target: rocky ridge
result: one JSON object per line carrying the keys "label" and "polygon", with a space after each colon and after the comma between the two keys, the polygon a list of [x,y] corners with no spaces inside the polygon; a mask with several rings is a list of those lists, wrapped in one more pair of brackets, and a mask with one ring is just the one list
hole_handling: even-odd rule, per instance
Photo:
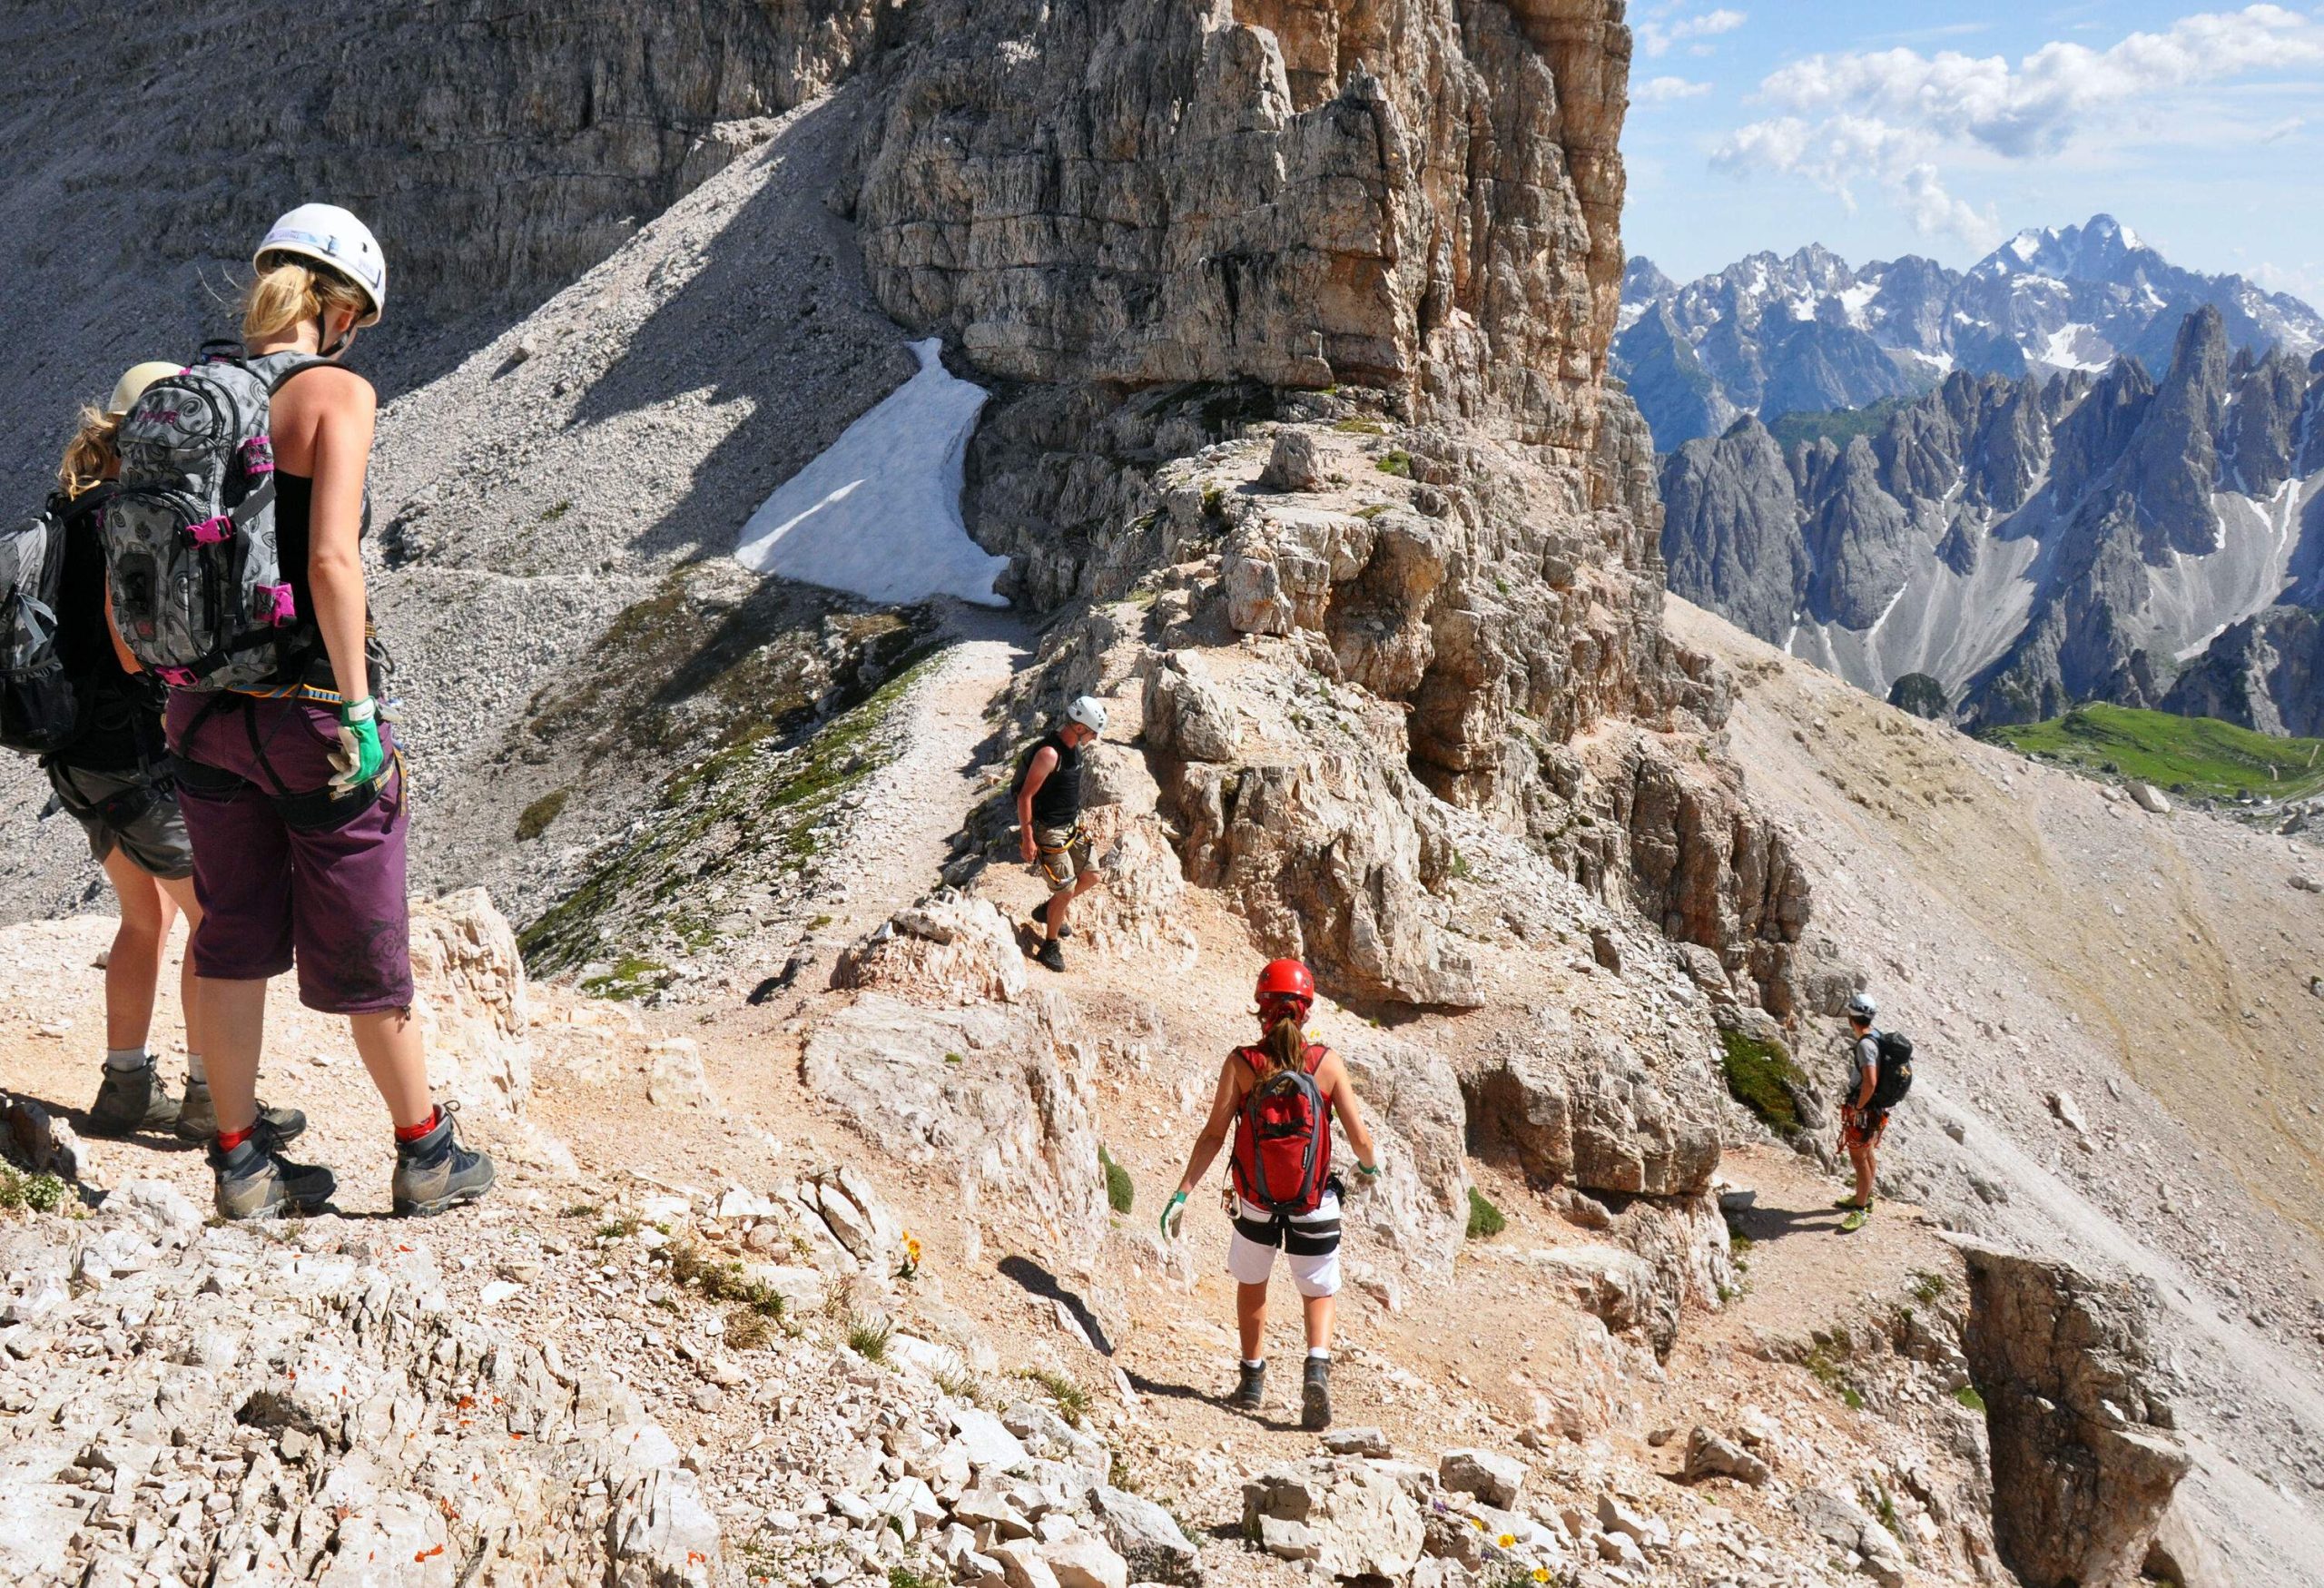
{"label": "rocky ridge", "polygon": [[2221,314],[2233,349],[2257,358],[2279,350],[2302,359],[2324,344],[2324,318],[2296,298],[2265,291],[2240,275],[2210,276],[2178,268],[2111,217],[2099,214],[2083,225],[2023,232],[1965,272],[1915,255],[1855,267],[1817,244],[1785,258],[1764,252],[1682,286],[1640,258],[1626,267],[1614,366],[1649,419],[1660,451],[1725,432],[1737,418],[1861,408],[1878,399],[1915,396],[1955,371],[2014,380],[2081,370],[2094,373],[2124,357],[2158,370],[2169,360],[2180,321],[2205,307]]}
{"label": "rocky ridge", "polygon": [[1796,441],[1787,452],[1756,419],[1678,449],[1661,469],[1670,587],[1883,697],[1910,676],[1931,680],[1951,715],[1977,725],[2041,720],[2087,698],[2223,715],[2244,725],[2289,732],[2317,711],[2303,617],[2323,596],[2324,544],[2310,521],[2313,412],[2324,382],[2290,355],[2231,353],[2226,321],[2209,309],[2187,317],[2162,378],[2126,360],[2098,375],[1948,377],[1940,389],[1898,409],[1866,435]]}

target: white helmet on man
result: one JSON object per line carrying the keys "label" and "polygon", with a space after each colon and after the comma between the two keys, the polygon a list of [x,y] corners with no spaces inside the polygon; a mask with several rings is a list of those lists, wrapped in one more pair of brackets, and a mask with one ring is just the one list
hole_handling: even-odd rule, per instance
{"label": "white helmet on man", "polygon": [[1086,695],[1076,697],[1068,705],[1065,713],[1065,721],[1088,728],[1094,735],[1102,735],[1107,722],[1107,713],[1104,705],[1094,697]]}
{"label": "white helmet on man", "polygon": [[1876,1016],[1876,1003],[1871,996],[1860,991],[1851,996],[1846,1011],[1849,1017],[1869,1022]]}
{"label": "white helmet on man", "polygon": [[378,324],[387,302],[387,271],[383,253],[370,230],[351,212],[337,205],[308,202],[285,213],[273,223],[253,254],[254,263],[270,254],[289,254],[322,263],[353,281],[370,300],[371,312],[359,323],[359,328]]}

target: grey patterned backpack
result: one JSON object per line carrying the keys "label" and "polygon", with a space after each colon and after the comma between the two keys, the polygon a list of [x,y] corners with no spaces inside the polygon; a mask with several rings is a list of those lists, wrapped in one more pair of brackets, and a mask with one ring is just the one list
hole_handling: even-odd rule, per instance
{"label": "grey patterned backpack", "polygon": [[172,688],[214,690],[251,687],[276,678],[281,661],[280,643],[301,618],[279,559],[274,519],[275,481],[269,418],[272,393],[289,376],[326,360],[294,351],[246,360],[233,344],[210,344],[203,361],[147,388],[121,423],[117,443],[123,462],[118,492],[106,510],[104,539],[115,626],[137,659]]}
{"label": "grey patterned backpack", "polygon": [[57,608],[64,566],[66,526],[53,507],[27,520],[0,529],[0,747],[44,755],[68,744],[79,731],[82,700],[56,650]]}

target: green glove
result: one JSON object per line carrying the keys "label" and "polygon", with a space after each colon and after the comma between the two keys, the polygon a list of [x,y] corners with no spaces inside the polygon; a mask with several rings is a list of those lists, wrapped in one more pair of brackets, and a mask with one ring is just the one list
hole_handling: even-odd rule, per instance
{"label": "green glove", "polygon": [[1359,1174],[1368,1180],[1376,1180],[1382,1171],[1377,1165],[1365,1164],[1359,1161],[1355,1166]]}
{"label": "green glove", "polygon": [[387,759],[380,739],[376,702],[369,695],[339,707],[340,749],[330,757],[340,774],[331,780],[330,788],[342,794],[377,779]]}
{"label": "green glove", "polygon": [[1160,1218],[1161,1234],[1166,1240],[1176,1238],[1178,1235],[1188,1194],[1181,1189],[1174,1193],[1168,1201]]}

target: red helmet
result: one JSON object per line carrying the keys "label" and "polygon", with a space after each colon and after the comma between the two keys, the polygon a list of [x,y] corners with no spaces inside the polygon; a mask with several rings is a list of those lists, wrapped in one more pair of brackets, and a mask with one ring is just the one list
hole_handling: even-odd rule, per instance
{"label": "red helmet", "polygon": [[1270,962],[1262,971],[1257,980],[1255,997],[1263,1007],[1274,1002],[1295,1001],[1304,1007],[1312,1005],[1315,996],[1315,983],[1310,970],[1298,960],[1285,958]]}

